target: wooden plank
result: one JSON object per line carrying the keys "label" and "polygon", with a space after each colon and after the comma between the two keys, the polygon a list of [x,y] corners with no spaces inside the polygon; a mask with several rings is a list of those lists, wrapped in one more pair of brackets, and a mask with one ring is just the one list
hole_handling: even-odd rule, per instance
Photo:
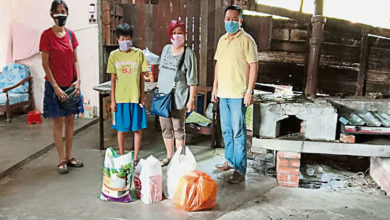
{"label": "wooden plank", "polygon": [[192,7],[193,21],[193,49],[196,55],[198,68],[199,71],[199,65],[200,65],[199,61],[200,57],[200,35],[201,37],[200,30],[200,22],[201,18],[200,13],[200,5],[199,3],[195,3]]}
{"label": "wooden plank", "polygon": [[294,41],[276,40],[273,39],[271,42],[271,50],[274,51],[282,51],[296,53],[302,53],[306,52],[307,49],[304,41],[300,42]]}
{"label": "wooden plank", "polygon": [[307,153],[323,154],[340,155],[360,156],[373,157],[390,157],[390,145],[382,145],[360,144],[352,144],[333,142],[306,141],[296,140],[267,139],[266,139],[252,138],[252,152],[260,152],[264,149],[280,151],[285,151]]}
{"label": "wooden plank", "polygon": [[273,18],[273,28],[278,29],[286,28],[290,29],[294,29],[307,30],[307,29],[310,24],[310,23],[299,22],[295,20],[287,19],[281,19]]}
{"label": "wooden plank", "polygon": [[170,5],[170,1],[159,1],[159,5],[154,5],[153,12],[153,19],[154,17],[153,25],[153,29],[154,33],[153,40],[154,41],[153,46],[153,52],[157,54],[161,54],[163,48],[166,44],[170,43],[170,40],[168,34],[169,26],[171,21],[173,17],[172,17]]}
{"label": "wooden plank", "polygon": [[250,8],[253,3],[253,5],[255,4],[255,0],[234,0],[233,3],[235,5],[237,5],[243,9],[243,10],[248,9]]}
{"label": "wooden plank", "polygon": [[389,84],[390,82],[390,72],[388,71],[370,70],[368,70],[367,73],[367,83],[368,81],[373,82],[378,82],[385,83]]}
{"label": "wooden plank", "polygon": [[181,5],[181,1],[179,0],[169,0],[171,4],[170,6],[172,13],[172,15],[171,15],[173,19],[179,19],[184,20],[185,17],[181,16],[183,15],[181,11],[180,12]]}
{"label": "wooden plank", "polygon": [[290,29],[286,28],[280,29],[274,29],[276,28],[272,29],[272,39],[275,40],[284,40],[288,41],[290,37]]}
{"label": "wooden plank", "polygon": [[145,38],[146,46],[149,50],[153,50],[153,45],[154,41],[153,40],[154,36],[153,23],[153,4],[146,4],[145,7]]}
{"label": "wooden plank", "polygon": [[388,48],[377,48],[371,47],[369,50],[368,65],[368,69],[372,70],[376,70],[389,71],[390,73],[390,58],[389,60],[390,54],[390,49]]}
{"label": "wooden plank", "polygon": [[199,61],[200,65],[199,74],[199,86],[206,86],[207,84],[207,75],[208,67],[207,63],[208,55],[207,45],[208,33],[208,19],[209,21],[208,4],[209,0],[200,0],[201,4],[201,28],[202,26],[201,34],[200,57]]}
{"label": "wooden plank", "polygon": [[327,17],[327,21],[325,25],[325,29],[332,29],[338,31],[349,31],[359,33],[366,32],[364,33],[371,34],[390,38],[390,29],[381,28],[375,27],[369,25],[358,23],[356,23],[342,19],[332,18]]}
{"label": "wooden plank", "polygon": [[[258,59],[260,62],[281,63],[285,63],[304,64],[305,58],[305,53],[297,53],[281,51],[260,51],[259,54]],[[348,62],[339,58],[340,57],[336,56],[321,55],[320,64],[321,66],[326,67],[331,67],[337,69],[341,69],[358,71],[358,63],[354,63]]]}
{"label": "wooden plank", "polygon": [[369,36],[369,45],[370,47],[381,48],[390,48],[390,39],[388,38],[384,38],[372,36]]}
{"label": "wooden plank", "polygon": [[[243,25],[243,29],[255,39],[255,42],[257,38],[258,39],[260,25],[260,21],[261,17],[257,16],[243,16],[244,21]],[[219,21],[222,23],[223,21],[224,20]]]}
{"label": "wooden plank", "polygon": [[[322,74],[320,77],[320,80],[318,85],[318,89],[320,93],[328,94],[332,96],[339,94],[350,95],[350,96],[354,95],[356,88],[356,81],[336,80],[326,77],[326,73],[320,72],[320,76]],[[337,74],[332,74],[335,75]]]}
{"label": "wooden plank", "polygon": [[146,47],[146,30],[145,25],[146,19],[145,8],[145,4],[143,0],[136,0],[136,4],[137,16],[136,20],[133,21],[133,25],[136,26],[137,32],[135,33],[136,38],[135,39],[133,38],[135,40],[134,44],[135,42],[136,47],[143,49]]}
{"label": "wooden plank", "polygon": [[366,89],[366,93],[372,92],[376,93],[380,92],[386,95],[390,95],[390,85],[388,83],[378,82],[371,82],[367,81]]}
{"label": "wooden plank", "polygon": [[250,10],[252,10],[257,11],[263,13],[274,15],[278,15],[279,16],[293,19],[297,21],[305,22],[309,23],[312,15],[310,14],[302,13],[295,11],[290,10],[278,7],[275,7],[262,4],[257,4],[250,8]]}
{"label": "wooden plank", "polygon": [[361,42],[360,57],[360,62],[358,78],[357,82],[357,86],[355,95],[358,96],[364,96],[365,92],[365,83],[367,76],[367,68],[369,52],[369,41],[368,36],[367,34],[363,34]]}
{"label": "wooden plank", "polygon": [[[305,74],[304,70],[304,66],[302,64],[286,63],[267,63],[259,62],[259,76],[257,81],[264,83],[270,83],[284,85],[292,85],[295,91],[302,91],[304,84],[303,78]],[[357,71],[345,69],[337,69],[329,67],[325,68],[321,66],[319,70],[319,80],[318,89],[322,92],[330,95],[334,95],[337,93],[343,93],[347,95],[354,95],[356,89],[356,85]]]}
{"label": "wooden plank", "polygon": [[139,10],[137,10],[137,6],[135,5],[129,4],[125,4],[127,5],[123,5],[123,11],[124,15],[123,20],[124,23],[128,23],[133,29],[133,36],[134,44],[138,46],[138,44],[139,32],[137,22],[137,16],[139,12]]}
{"label": "wooden plank", "polygon": [[200,86],[211,86],[213,82],[214,75],[213,73],[214,61],[213,57],[215,52],[214,35],[214,29],[215,23],[214,12],[215,0],[201,0],[201,29],[202,27],[201,34],[201,41],[200,60],[199,83]]}
{"label": "wooden plank", "polygon": [[[390,39],[390,29],[380,28],[364,24],[351,22],[346,20],[327,17],[327,21],[325,25],[325,29],[329,28],[333,29],[342,30],[340,31],[346,30],[361,33],[364,29],[368,33],[380,36],[389,37]],[[310,23],[311,18],[313,14],[302,13],[278,7],[269,6],[262,4],[257,4],[253,6],[248,10],[257,11],[263,13],[280,16],[283,17],[290,18],[297,21],[306,23]]]}
{"label": "wooden plank", "polygon": [[361,40],[361,33],[350,32],[346,31],[324,31],[324,42],[330,43],[334,43],[347,45],[356,46],[360,46]]}
{"label": "wooden plank", "polygon": [[267,51],[271,49],[272,31],[272,22],[273,20],[271,16],[266,16],[268,17],[261,17],[260,20],[258,38],[257,45],[260,51]]}
{"label": "wooden plank", "polygon": [[293,53],[282,51],[261,51],[258,53],[259,59],[257,59],[261,62],[265,62],[282,63],[289,63],[302,64],[304,63],[304,59],[305,53]]}
{"label": "wooden plank", "polygon": [[360,63],[360,55],[359,57],[360,51],[360,47],[356,46],[341,44],[337,44],[324,42],[322,45],[321,50],[321,54],[325,56],[325,57],[329,57],[329,59],[338,60],[342,63],[347,63],[345,64],[352,63],[356,63],[356,64]]}
{"label": "wooden plank", "polygon": [[[243,19],[244,19],[244,23],[243,27],[246,32],[253,37],[257,45],[259,50],[262,51],[270,50],[272,35],[273,32],[272,27],[272,17],[270,16],[244,16]],[[288,38],[288,29],[284,29],[287,30],[287,40]],[[279,31],[278,33],[282,32],[283,31]],[[220,21],[222,23],[223,21],[224,20]]]}
{"label": "wooden plank", "polygon": [[290,34],[290,40],[295,41],[306,41],[306,40],[308,37],[307,30],[293,29],[291,29]]}
{"label": "wooden plank", "polygon": [[215,36],[214,41],[217,43],[220,37],[224,32],[223,26],[224,16],[224,11],[225,7],[224,2],[223,0],[221,1],[215,1]]}
{"label": "wooden plank", "polygon": [[102,17],[101,21],[98,19],[99,24],[101,22],[102,34],[102,41],[104,45],[106,45],[110,44],[110,27],[111,23],[110,14],[110,7],[109,2],[105,1],[103,1],[101,2],[102,6],[97,10],[101,10],[101,17]]}
{"label": "wooden plank", "polygon": [[302,79],[304,76],[303,65],[299,65],[291,63],[267,63],[259,62],[259,72],[257,82],[276,84],[287,85],[291,85],[295,91],[301,91],[303,87],[303,83]]}
{"label": "wooden plank", "polygon": [[179,4],[178,5],[179,7],[177,8],[179,16],[181,17],[181,19],[185,21],[185,17],[187,16],[187,12],[186,8],[187,4],[186,5],[187,0],[179,0]]}
{"label": "wooden plank", "polygon": [[186,27],[187,39],[187,46],[190,48],[194,49],[193,38],[193,21],[194,17],[193,6],[194,5],[193,2],[195,0],[187,0],[186,9],[187,10],[186,15],[186,21],[187,29]]}

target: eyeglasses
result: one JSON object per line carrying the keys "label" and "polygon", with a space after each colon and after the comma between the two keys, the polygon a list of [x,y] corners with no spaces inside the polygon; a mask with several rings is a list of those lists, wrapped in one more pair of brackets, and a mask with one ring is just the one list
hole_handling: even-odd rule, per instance
{"label": "eyeglasses", "polygon": [[172,20],[171,21],[171,25],[173,25],[180,24],[185,25],[185,23],[183,21],[175,19],[174,19]]}

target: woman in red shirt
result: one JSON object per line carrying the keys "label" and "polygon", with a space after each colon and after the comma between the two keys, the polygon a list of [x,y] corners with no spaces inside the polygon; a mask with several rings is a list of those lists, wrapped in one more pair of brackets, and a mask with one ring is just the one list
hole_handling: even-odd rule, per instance
{"label": "woman in red shirt", "polygon": [[[44,31],[41,36],[40,44],[40,48],[43,68],[46,74],[45,78],[44,107],[43,117],[48,118],[52,118],[53,122],[53,132],[55,145],[58,153],[59,160],[57,171],[62,174],[68,173],[68,166],[73,167],[82,167],[83,163],[72,157],[72,148],[74,125],[74,119],[75,115],[83,111],[83,109],[80,92],[80,71],[76,48],[78,44],[76,37],[73,32],[65,28],[66,19],[69,12],[66,2],[62,0],[54,0],[51,6],[50,13],[55,23],[55,25]],[[71,108],[62,106],[68,99],[73,94],[78,105]],[[62,137],[62,130],[65,123],[65,153],[64,151]],[[67,95],[66,90],[74,86],[74,93]]]}

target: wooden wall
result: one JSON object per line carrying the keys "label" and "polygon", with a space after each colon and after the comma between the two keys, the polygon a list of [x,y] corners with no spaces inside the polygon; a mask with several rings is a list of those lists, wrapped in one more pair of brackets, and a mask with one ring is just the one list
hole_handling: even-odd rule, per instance
{"label": "wooden wall", "polygon": [[[193,49],[198,59],[201,85],[212,86],[214,67],[213,57],[217,42],[220,36],[225,33],[223,26],[223,11],[226,6],[231,4],[233,0],[161,0],[156,4],[150,4],[153,0],[124,0],[115,2],[123,6],[123,21],[132,25],[134,29],[134,42],[136,46],[142,49],[147,47],[156,54],[160,54],[164,45],[169,43],[168,30],[171,20],[179,18],[187,22],[187,45]],[[360,57],[365,44],[361,44],[365,26],[335,19],[327,19],[324,34],[324,41],[322,45],[318,87],[319,92],[330,94],[343,93],[347,95],[357,94],[358,79],[362,80],[361,84],[364,88],[364,93],[373,92],[381,92],[385,94],[390,94],[390,44],[390,40],[372,36],[368,37],[367,57]],[[296,91],[303,91],[305,86],[306,66],[307,54],[309,46],[308,42],[311,25],[306,17],[298,21],[290,19],[274,19],[270,16],[263,17],[255,16],[244,16],[244,28],[256,41],[259,51],[259,82],[293,85]],[[106,53],[113,49],[115,47],[106,47]]]}
{"label": "wooden wall", "polygon": [[376,92],[380,91],[386,94],[390,94],[390,39],[384,39],[377,37],[369,37],[369,48],[368,65],[366,91],[369,92]]}
{"label": "wooden wall", "polygon": [[[305,82],[306,71],[305,67],[308,48],[308,40],[311,27],[309,23],[295,21],[290,19],[272,19],[266,26],[271,26],[271,34],[259,32],[259,24],[264,24],[264,19],[269,19],[268,17],[246,16],[244,29],[254,37],[259,47],[260,70],[258,82],[293,85],[295,90],[303,91]],[[361,46],[362,32],[360,28],[351,28],[345,29],[334,20],[330,19],[325,25],[324,36],[324,40],[321,50],[321,57],[319,75],[319,92],[330,94],[343,93],[347,95],[354,95],[356,91],[360,64],[362,61],[360,56],[362,48]],[[377,36],[369,36],[369,45],[367,61],[367,74],[365,78],[365,87],[366,93],[371,92],[381,92],[385,94],[390,94],[390,62],[388,58],[390,57],[390,40],[376,37]],[[268,37],[268,41],[263,39]]]}

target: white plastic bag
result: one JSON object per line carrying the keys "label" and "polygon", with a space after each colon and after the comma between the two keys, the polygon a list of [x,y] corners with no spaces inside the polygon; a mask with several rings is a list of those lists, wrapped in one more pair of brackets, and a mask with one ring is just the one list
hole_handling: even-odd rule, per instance
{"label": "white plastic bag", "polygon": [[138,200],[139,199],[141,198],[141,189],[142,187],[140,177],[141,172],[143,164],[145,160],[144,159],[140,159],[137,166],[134,171],[134,180],[135,192]]}
{"label": "white plastic bag", "polygon": [[172,199],[174,195],[176,188],[180,178],[183,176],[196,169],[196,162],[195,158],[192,153],[187,146],[186,148],[185,146],[184,151],[183,151],[182,147],[179,147],[172,158],[168,166],[167,171],[167,191],[165,194],[168,199]]}
{"label": "white plastic bag", "polygon": [[141,183],[141,187],[140,196],[141,200],[146,204],[149,204],[157,202],[162,200],[162,171],[161,166],[159,160],[152,156],[150,156],[144,161],[143,161],[139,178]]}
{"label": "white plastic bag", "polygon": [[142,51],[143,52],[148,64],[155,65],[157,65],[159,62],[159,58],[161,58],[157,55],[153,53],[147,48]]}

